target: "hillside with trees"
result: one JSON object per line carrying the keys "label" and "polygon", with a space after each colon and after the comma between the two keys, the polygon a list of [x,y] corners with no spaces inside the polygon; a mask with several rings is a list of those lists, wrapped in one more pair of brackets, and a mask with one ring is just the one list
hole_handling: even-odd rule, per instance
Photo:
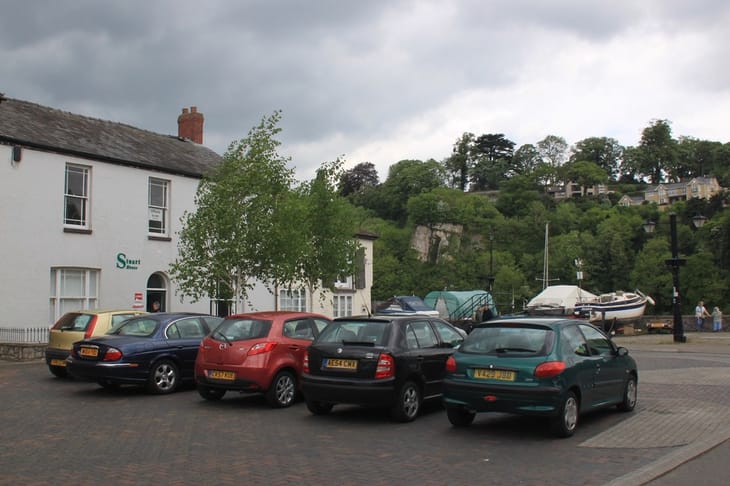
{"label": "hillside with trees", "polygon": [[[688,262],[680,271],[684,312],[688,314],[699,299],[728,310],[727,291],[730,286],[730,203],[727,191],[708,199],[692,199],[660,207],[652,203],[626,207],[616,204],[623,195],[637,196],[652,184],[686,181],[695,177],[715,177],[723,188],[730,186],[730,144],[684,137],[674,138],[668,120],[654,120],[645,128],[636,146],[624,147],[610,137],[591,137],[569,145],[562,137],[551,135],[533,144],[518,146],[501,133],[481,134],[465,133],[456,139],[451,155],[443,160],[404,160],[393,163],[382,183],[372,163],[363,162],[344,172],[339,181],[339,193],[356,208],[358,226],[380,235],[375,245],[373,300],[384,300],[399,293],[423,296],[433,290],[462,290],[489,289],[490,284],[501,312],[517,311],[542,288],[546,228],[549,224],[549,283],[579,284],[593,293],[639,289],[655,299],[654,313],[670,313],[672,280],[664,261],[670,257],[668,213],[677,213],[679,252]],[[550,194],[552,186],[573,183],[581,188],[577,196],[559,201]],[[427,251],[416,251],[413,241],[419,227],[425,232]],[[602,183],[609,189],[606,194],[588,195],[587,189]],[[690,222],[698,213],[708,218],[704,226],[696,230]],[[647,234],[642,227],[646,219],[658,222],[655,234]],[[583,282],[576,281],[576,260],[582,262]]]}

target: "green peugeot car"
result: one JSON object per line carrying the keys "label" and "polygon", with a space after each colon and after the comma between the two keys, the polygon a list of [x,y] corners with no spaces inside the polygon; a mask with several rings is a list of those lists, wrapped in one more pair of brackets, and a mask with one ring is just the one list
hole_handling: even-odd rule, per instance
{"label": "green peugeot car", "polygon": [[447,360],[443,399],[449,421],[455,426],[469,426],[479,412],[498,412],[547,417],[554,433],[562,438],[573,435],[581,413],[612,406],[624,411],[632,411],[636,405],[638,376],[636,363],[625,347],[618,347],[600,330],[586,321],[574,319],[539,317],[513,317],[494,320],[477,325],[454,354]]}

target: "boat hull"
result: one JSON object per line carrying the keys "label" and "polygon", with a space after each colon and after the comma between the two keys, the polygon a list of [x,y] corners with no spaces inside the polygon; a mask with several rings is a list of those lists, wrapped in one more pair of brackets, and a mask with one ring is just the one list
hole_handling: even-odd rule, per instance
{"label": "boat hull", "polygon": [[640,295],[635,295],[603,303],[593,303],[576,306],[579,311],[588,316],[589,321],[594,322],[598,321],[627,320],[637,319],[643,316],[647,305],[647,297]]}

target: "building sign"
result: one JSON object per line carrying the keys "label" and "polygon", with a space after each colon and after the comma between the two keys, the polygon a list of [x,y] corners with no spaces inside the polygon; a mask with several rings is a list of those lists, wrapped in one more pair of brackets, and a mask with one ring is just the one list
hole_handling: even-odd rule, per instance
{"label": "building sign", "polygon": [[124,253],[121,252],[116,255],[116,268],[123,269],[133,270],[137,270],[141,262],[141,259],[132,259],[128,258]]}
{"label": "building sign", "polygon": [[133,308],[136,309],[143,309],[144,307],[143,296],[143,292],[135,292],[134,295],[134,299]]}
{"label": "building sign", "polygon": [[150,221],[159,222],[163,222],[163,210],[158,208],[149,208],[149,219]]}

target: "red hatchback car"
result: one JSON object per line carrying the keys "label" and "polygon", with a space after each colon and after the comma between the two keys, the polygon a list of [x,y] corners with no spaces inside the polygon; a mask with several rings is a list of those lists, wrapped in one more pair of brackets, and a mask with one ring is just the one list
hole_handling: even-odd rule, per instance
{"label": "red hatchback car", "polygon": [[309,345],[324,327],[330,323],[330,319],[322,315],[304,312],[266,311],[227,316],[220,325],[201,342],[195,365],[195,378],[199,395],[208,400],[220,400],[229,389],[243,393],[263,393],[270,406],[279,408],[291,406],[297,394],[304,356]]}

